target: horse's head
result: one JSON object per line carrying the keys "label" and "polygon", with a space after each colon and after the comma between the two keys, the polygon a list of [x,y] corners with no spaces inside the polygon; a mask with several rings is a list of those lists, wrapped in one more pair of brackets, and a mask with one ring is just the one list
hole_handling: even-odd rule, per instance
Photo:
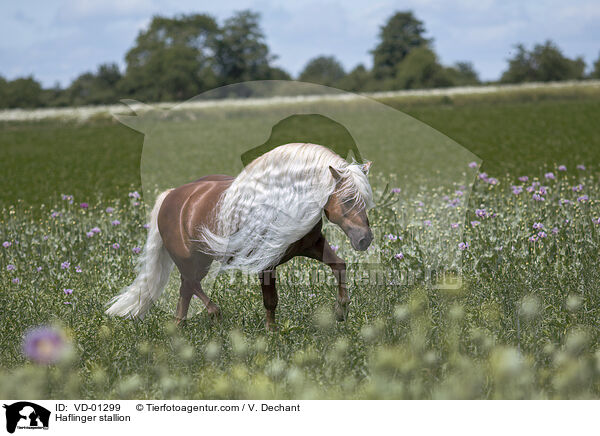
{"label": "horse's head", "polygon": [[[342,176],[337,170],[330,166],[329,169],[336,182],[336,188],[329,198],[324,208],[325,213],[328,220],[339,226],[349,238],[352,246],[355,250],[362,251],[367,250],[373,239],[373,235],[369,225],[366,209],[357,196],[348,195],[342,185],[346,182]],[[360,167],[366,177],[370,166],[370,162]]]}

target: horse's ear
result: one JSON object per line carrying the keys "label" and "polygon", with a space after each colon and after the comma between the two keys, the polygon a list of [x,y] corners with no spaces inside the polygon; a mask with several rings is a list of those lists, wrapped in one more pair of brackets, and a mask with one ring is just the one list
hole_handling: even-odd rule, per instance
{"label": "horse's ear", "polygon": [[340,173],[337,170],[331,166],[329,166],[329,169],[332,175],[336,181],[336,182],[339,181],[342,177]]}
{"label": "horse's ear", "polygon": [[370,170],[371,164],[372,166],[372,161],[367,161],[367,162],[361,165],[361,169],[365,175],[368,175]]}

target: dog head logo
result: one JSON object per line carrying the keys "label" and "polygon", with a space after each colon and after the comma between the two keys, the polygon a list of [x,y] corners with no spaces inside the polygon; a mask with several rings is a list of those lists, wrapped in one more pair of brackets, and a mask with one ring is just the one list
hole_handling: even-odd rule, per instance
{"label": "dog head logo", "polygon": [[6,416],[6,428],[9,433],[14,433],[16,428],[33,429],[47,429],[49,425],[50,411],[43,407],[31,402],[21,401],[23,402],[17,402],[10,405],[4,405]]}

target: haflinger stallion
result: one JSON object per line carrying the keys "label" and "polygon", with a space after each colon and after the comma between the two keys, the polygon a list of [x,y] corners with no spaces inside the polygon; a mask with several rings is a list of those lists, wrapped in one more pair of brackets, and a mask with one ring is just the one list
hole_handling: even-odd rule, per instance
{"label": "haflinger stallion", "polygon": [[367,250],[373,238],[366,211],[373,206],[373,193],[367,177],[370,164],[349,163],[325,146],[305,143],[284,144],[255,159],[235,178],[223,175],[211,175],[160,194],[152,210],[148,238],[138,264],[138,274],[134,282],[111,300],[107,314],[141,319],[162,293],[175,264],[181,275],[180,296],[175,316],[178,323],[185,320],[192,295],[199,297],[211,315],[219,316],[219,309],[202,290],[201,281],[206,275],[213,260],[220,260],[223,270],[240,269],[258,274],[262,288],[267,330],[276,329],[275,314],[278,298],[275,282],[275,268],[296,256],[303,256],[321,261],[331,268],[338,281],[336,316],[339,321],[346,320],[350,299],[347,291],[345,262],[336,255],[322,233],[322,214],[343,230],[356,250]]}

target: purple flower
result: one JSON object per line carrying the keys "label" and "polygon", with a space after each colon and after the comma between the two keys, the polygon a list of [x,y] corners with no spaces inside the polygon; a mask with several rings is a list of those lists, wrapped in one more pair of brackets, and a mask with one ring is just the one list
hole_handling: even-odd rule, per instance
{"label": "purple flower", "polygon": [[545,174],[545,178],[549,180],[554,180],[555,178],[555,176],[553,172],[549,172]]}
{"label": "purple flower", "polygon": [[114,208],[112,207],[107,207],[106,210],[107,213],[111,213],[114,212]]}
{"label": "purple flower", "polygon": [[599,218],[593,219],[592,220],[593,223],[598,225],[599,223],[600,225],[600,216]]}
{"label": "purple flower", "polygon": [[497,185],[498,183],[498,179],[497,179],[493,177],[489,177],[486,181],[488,183],[492,185]]}
{"label": "purple flower", "polygon": [[42,267],[38,266],[36,269],[37,272],[41,272],[42,271]]}
{"label": "purple flower", "polygon": [[581,192],[583,189],[583,185],[581,184],[579,184],[573,187],[572,188],[573,192]]}
{"label": "purple flower", "polygon": [[529,237],[529,242],[536,242],[538,239],[538,235],[531,235],[533,236]]}
{"label": "purple flower", "polygon": [[86,236],[89,238],[94,236],[94,232],[90,231],[88,232],[86,232]]}
{"label": "purple flower", "polygon": [[580,170],[585,171],[583,170],[587,170],[586,169],[585,165],[581,164],[579,165],[577,165],[577,169]]}
{"label": "purple flower", "polygon": [[558,170],[561,171],[567,171],[567,167],[564,165],[560,165],[559,167],[558,165]]}
{"label": "purple flower", "polygon": [[46,365],[52,364],[59,361],[67,347],[64,336],[61,332],[53,328],[44,326],[28,330],[25,334],[22,347],[25,356],[36,363]]}
{"label": "purple flower", "polygon": [[477,162],[473,162],[475,161],[471,162],[467,165],[471,168],[474,169],[478,167],[478,166]]}
{"label": "purple flower", "polygon": [[518,195],[522,193],[523,192],[523,188],[520,186],[512,186],[512,191],[514,195]]}
{"label": "purple flower", "polygon": [[309,296],[307,297],[311,298],[315,298],[316,296],[316,294],[312,293],[307,295]]}
{"label": "purple flower", "polygon": [[470,226],[475,227],[481,224],[481,222],[476,220],[474,220],[469,223],[472,225]]}
{"label": "purple flower", "polygon": [[12,281],[13,284],[20,284],[21,280],[18,278],[13,278]]}
{"label": "purple flower", "polygon": [[85,202],[81,202],[83,203],[80,203],[80,208],[85,209],[89,208],[89,204]]}
{"label": "purple flower", "polygon": [[544,225],[542,223],[536,222],[533,225],[533,229],[540,230],[538,229],[543,229],[544,227]]}
{"label": "purple flower", "polygon": [[400,260],[404,259],[404,254],[400,252],[400,253],[395,254],[394,257],[395,259]]}
{"label": "purple flower", "polygon": [[[132,251],[133,251],[134,254],[139,254],[141,252],[141,248],[139,247],[133,247]],[[331,247],[335,253],[339,247],[334,245],[333,245]],[[334,248],[335,246],[335,250]]]}
{"label": "purple flower", "polygon": [[480,178],[478,179],[484,180],[484,181],[488,179],[488,174],[484,172],[480,173],[478,177]]}
{"label": "purple flower", "polygon": [[115,226],[120,225],[120,221],[118,220],[113,220],[112,222],[111,220],[111,225]]}
{"label": "purple flower", "polygon": [[67,195],[63,194],[62,197],[63,200],[68,201],[71,205],[73,202],[73,196],[71,195]]}
{"label": "purple flower", "polygon": [[570,200],[566,199],[561,199],[559,202],[560,205],[566,205],[564,204],[568,205],[572,203]]}
{"label": "purple flower", "polygon": [[456,190],[455,193],[456,196],[459,197],[463,196],[464,194],[462,190]]}
{"label": "purple flower", "polygon": [[533,194],[532,198],[534,199],[532,200],[539,201],[545,201],[545,198],[537,193],[535,193],[536,194]]}
{"label": "purple flower", "polygon": [[56,218],[60,216],[60,213],[55,211],[54,210],[51,214],[52,219],[53,218]]}
{"label": "purple flower", "polygon": [[90,231],[93,233],[100,233],[101,231],[101,229],[97,227],[93,227]]}
{"label": "purple flower", "polygon": [[476,216],[483,218],[487,217],[488,215],[485,209],[476,209],[475,214],[476,212]]}
{"label": "purple flower", "polygon": [[559,231],[560,230],[556,227],[555,226],[552,230],[553,235],[554,234],[557,234]]}
{"label": "purple flower", "polygon": [[66,295],[70,295],[74,292],[73,291],[72,289],[65,289],[63,290],[65,294]]}
{"label": "purple flower", "polygon": [[540,231],[539,233],[538,231],[538,235],[540,238],[544,238],[548,235],[543,231]]}
{"label": "purple flower", "polygon": [[527,176],[522,176],[518,177],[518,180],[524,183],[528,181],[529,179],[529,177]]}
{"label": "purple flower", "polygon": [[9,271],[12,271],[16,269],[15,265],[11,264],[9,264],[6,269]]}
{"label": "purple flower", "polygon": [[141,197],[139,193],[137,191],[133,191],[128,194],[130,198],[140,199],[139,198]]}
{"label": "purple flower", "polygon": [[2,245],[3,245],[4,248],[7,248],[11,246],[12,244],[12,243],[8,241],[4,241]]}
{"label": "purple flower", "polygon": [[547,192],[548,187],[546,186],[540,186],[539,191],[539,193],[542,195],[546,195],[548,191]]}
{"label": "purple flower", "polygon": [[70,265],[70,262],[66,261],[62,263],[61,264],[61,268],[64,269],[69,269]]}
{"label": "purple flower", "polygon": [[114,248],[115,250],[120,248],[120,247],[119,243],[114,243],[112,246],[113,250]]}
{"label": "purple flower", "polygon": [[432,224],[431,220],[424,220],[423,224],[426,226],[431,226]]}
{"label": "purple flower", "polygon": [[391,234],[387,234],[389,235],[385,235],[385,239],[386,238],[391,241],[394,241],[398,240],[398,236]]}
{"label": "purple flower", "polygon": [[461,242],[458,244],[458,248],[462,251],[463,251],[469,248],[469,246],[470,246],[468,242]]}
{"label": "purple flower", "polygon": [[392,193],[397,194],[401,192],[401,188],[393,188],[391,191]]}
{"label": "purple flower", "polygon": [[149,229],[150,228],[150,224],[147,223],[143,225],[144,230],[145,229]]}
{"label": "purple flower", "polygon": [[585,195],[578,197],[577,201],[580,202],[585,202],[589,201],[589,199],[588,195]]}
{"label": "purple flower", "polygon": [[81,273],[82,272],[82,268],[80,266],[76,266],[75,268],[75,272],[77,273]]}
{"label": "purple flower", "polygon": [[42,239],[45,241],[49,239],[49,236],[45,235],[44,235]]}
{"label": "purple flower", "polygon": [[455,229],[459,227],[460,224],[458,223],[451,223],[451,228]]}

